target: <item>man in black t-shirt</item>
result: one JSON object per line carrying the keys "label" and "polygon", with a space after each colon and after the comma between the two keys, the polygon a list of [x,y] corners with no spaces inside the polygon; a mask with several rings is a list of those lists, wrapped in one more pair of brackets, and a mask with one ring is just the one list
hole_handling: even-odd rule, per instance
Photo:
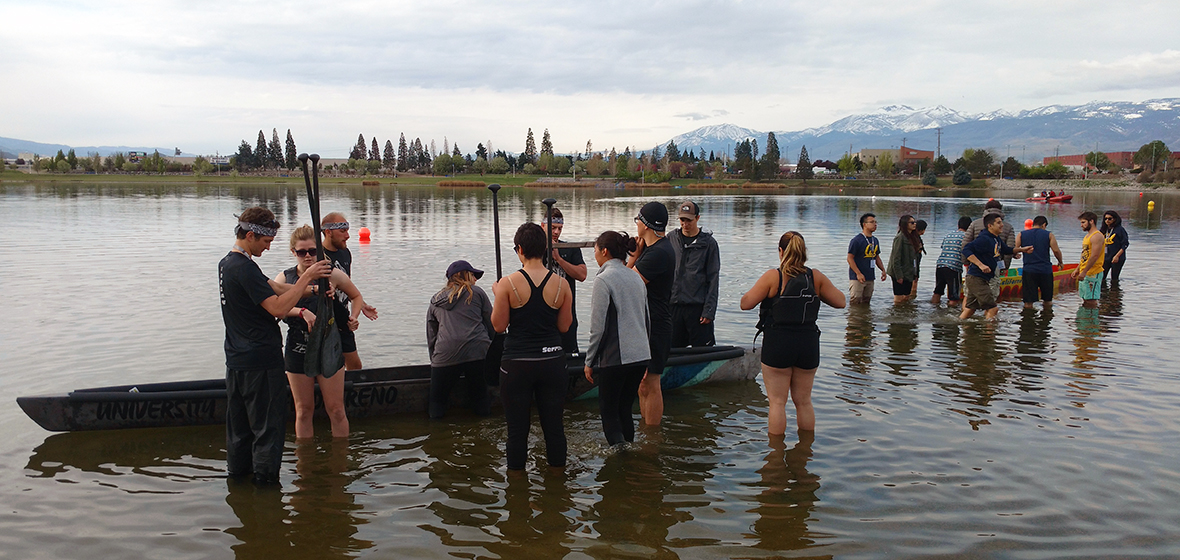
{"label": "man in black t-shirt", "polygon": [[[323,245],[325,256],[332,264],[334,268],[338,268],[351,277],[352,255],[346,244],[349,238],[349,224],[342,213],[333,212],[324,216],[321,221],[321,230],[324,236]],[[336,290],[334,306],[337,327],[340,334],[346,370],[358,370],[362,368],[362,363],[358,353],[354,331],[359,327],[359,320],[351,318],[348,296],[340,290]]]}
{"label": "man in black t-shirt", "polygon": [[[558,275],[566,279],[569,285],[571,297],[571,309],[573,313],[573,321],[568,331],[562,334],[562,341],[563,351],[568,354],[578,353],[577,335],[576,292],[575,282],[584,282],[587,277],[587,268],[580,248],[566,248],[560,249],[554,248],[553,252],[551,269]],[[564,220],[562,212],[558,208],[553,208],[551,237],[554,244],[562,242],[559,238],[563,230]],[[547,219],[542,219],[542,228],[547,227]]]}
{"label": "man in black t-shirt", "polygon": [[281,285],[271,282],[253,260],[269,249],[279,226],[272,212],[262,207],[253,207],[243,212],[239,218],[234,247],[218,264],[221,309],[225,328],[227,410],[226,414],[227,468],[230,477],[244,477],[252,474],[256,484],[277,484],[284,443],[289,404],[281,335],[276,319],[285,317],[303,295],[312,280],[328,277],[332,268],[326,260],[307,268],[294,285]]}
{"label": "man in black t-shirt", "polygon": [[637,225],[637,249],[627,264],[640,274],[647,286],[647,299],[651,324],[649,335],[651,359],[638,391],[641,413],[647,425],[659,425],[663,414],[663,404],[660,380],[671,348],[672,320],[670,301],[676,262],[675,251],[664,235],[668,220],[668,209],[660,202],[649,202],[643,206],[635,220]]}

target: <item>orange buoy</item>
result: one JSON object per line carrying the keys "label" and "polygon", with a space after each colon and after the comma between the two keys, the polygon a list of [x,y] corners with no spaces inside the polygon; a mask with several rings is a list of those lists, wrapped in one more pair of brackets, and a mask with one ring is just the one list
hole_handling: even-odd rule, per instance
{"label": "orange buoy", "polygon": [[1024,223],[1026,231],[1028,229],[1032,229],[1034,224],[1033,219],[1026,219]]}
{"label": "orange buoy", "polygon": [[366,243],[370,241],[370,237],[371,233],[367,227],[361,227],[359,231],[359,238],[362,243]]}

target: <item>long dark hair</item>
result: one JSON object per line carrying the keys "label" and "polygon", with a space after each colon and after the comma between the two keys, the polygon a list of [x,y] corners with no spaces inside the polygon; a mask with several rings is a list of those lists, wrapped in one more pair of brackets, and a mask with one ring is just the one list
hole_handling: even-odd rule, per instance
{"label": "long dark hair", "polygon": [[922,248],[922,243],[916,229],[912,232],[908,231],[907,224],[914,219],[913,215],[902,215],[899,219],[899,232],[907,238],[916,251],[920,251]]}
{"label": "long dark hair", "polygon": [[598,248],[605,249],[612,258],[625,260],[629,254],[634,252],[638,246],[636,240],[624,232],[614,231],[605,231],[596,238],[595,245]]}
{"label": "long dark hair", "polygon": [[1111,210],[1104,212],[1104,217],[1109,216],[1113,217],[1113,223],[1109,224],[1106,224],[1104,219],[1100,231],[1104,234],[1108,234],[1116,228],[1121,226],[1122,221],[1120,216],[1116,211]]}

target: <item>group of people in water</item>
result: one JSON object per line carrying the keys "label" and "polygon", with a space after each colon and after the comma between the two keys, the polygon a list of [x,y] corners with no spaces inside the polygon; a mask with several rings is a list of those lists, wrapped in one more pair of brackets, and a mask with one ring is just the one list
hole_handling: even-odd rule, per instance
{"label": "group of people in water", "polygon": [[[350,279],[349,225],[342,214],[332,212],[322,219],[324,259],[317,261],[315,231],[307,224],[294,230],[288,243],[296,264],[269,280],[253,260],[269,248],[280,227],[271,211],[257,206],[240,214],[234,247],[218,265],[227,361],[227,462],[230,477],[250,477],[259,485],[277,482],[287,424],[288,394],[294,399],[296,439],[311,437],[317,382],[334,437],[346,437],[349,429],[344,407],[344,369],[361,369],[354,336],[361,314],[374,321],[379,316]],[[510,471],[525,469],[532,410],[535,405],[544,436],[547,464],[562,468],[568,459],[563,417],[568,378],[566,357],[577,352],[576,284],[588,278],[580,249],[560,241],[565,217],[555,208],[550,220],[519,225],[512,239],[520,269],[492,283],[492,298],[476,284],[484,273],[462,259],[448,265],[444,285],[430,300],[425,321],[431,368],[429,417],[445,416],[453,387],[464,384],[468,403],[478,415],[490,413],[486,366],[493,357],[507,426],[506,457]],[[592,248],[598,268],[592,290],[589,345],[584,354],[584,377],[597,386],[603,433],[611,446],[634,441],[633,407],[637,398],[644,424],[658,426],[664,411],[660,380],[672,347],[712,346],[719,288],[720,250],[711,233],[700,228],[700,206],[688,199],[676,207],[681,227],[668,233],[669,209],[661,202],[647,202],[635,218],[635,234],[610,230],[597,235]],[[759,307],[758,331],[764,335],[761,357],[764,384],[770,404],[768,430],[773,438],[785,435],[787,400],[795,404],[797,429],[810,433],[816,425],[810,394],[820,359],[817,319],[821,303],[836,308],[871,302],[876,272],[891,279],[895,304],[916,297],[926,222],[901,215],[887,266],[881,257],[875,214],[860,216],[861,232],[848,243],[849,298],[824,273],[806,266],[808,249],[800,232],[786,231],[778,241],[778,265],[764,272],[739,302],[743,311]],[[1014,256],[1024,256],[1023,299],[1027,307],[1039,300],[1051,306],[1053,285],[1050,251],[1061,266],[1064,258],[1044,216],[1035,217],[1031,227],[1018,233],[1005,221],[1000,202],[989,200],[980,219],[963,218],[942,241],[935,274],[934,305],[945,294],[951,307],[963,302],[962,319],[981,309],[989,319],[996,316],[1001,277]],[[1107,273],[1116,291],[1129,242],[1118,213],[1108,210],[1100,227],[1091,211],[1078,217],[1086,236],[1076,276],[1085,306],[1095,306]],[[311,378],[304,373],[308,333],[317,321],[329,321],[339,332],[346,367]],[[315,317],[316,281],[327,278],[334,301],[332,317]],[[289,323],[285,348],[276,319]]]}

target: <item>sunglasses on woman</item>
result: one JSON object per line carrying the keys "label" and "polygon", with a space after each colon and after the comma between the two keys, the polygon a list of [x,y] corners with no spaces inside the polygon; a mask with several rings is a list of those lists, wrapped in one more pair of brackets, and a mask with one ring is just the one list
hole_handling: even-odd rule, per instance
{"label": "sunglasses on woman", "polygon": [[297,249],[293,251],[298,257],[314,256],[316,253],[316,249]]}

